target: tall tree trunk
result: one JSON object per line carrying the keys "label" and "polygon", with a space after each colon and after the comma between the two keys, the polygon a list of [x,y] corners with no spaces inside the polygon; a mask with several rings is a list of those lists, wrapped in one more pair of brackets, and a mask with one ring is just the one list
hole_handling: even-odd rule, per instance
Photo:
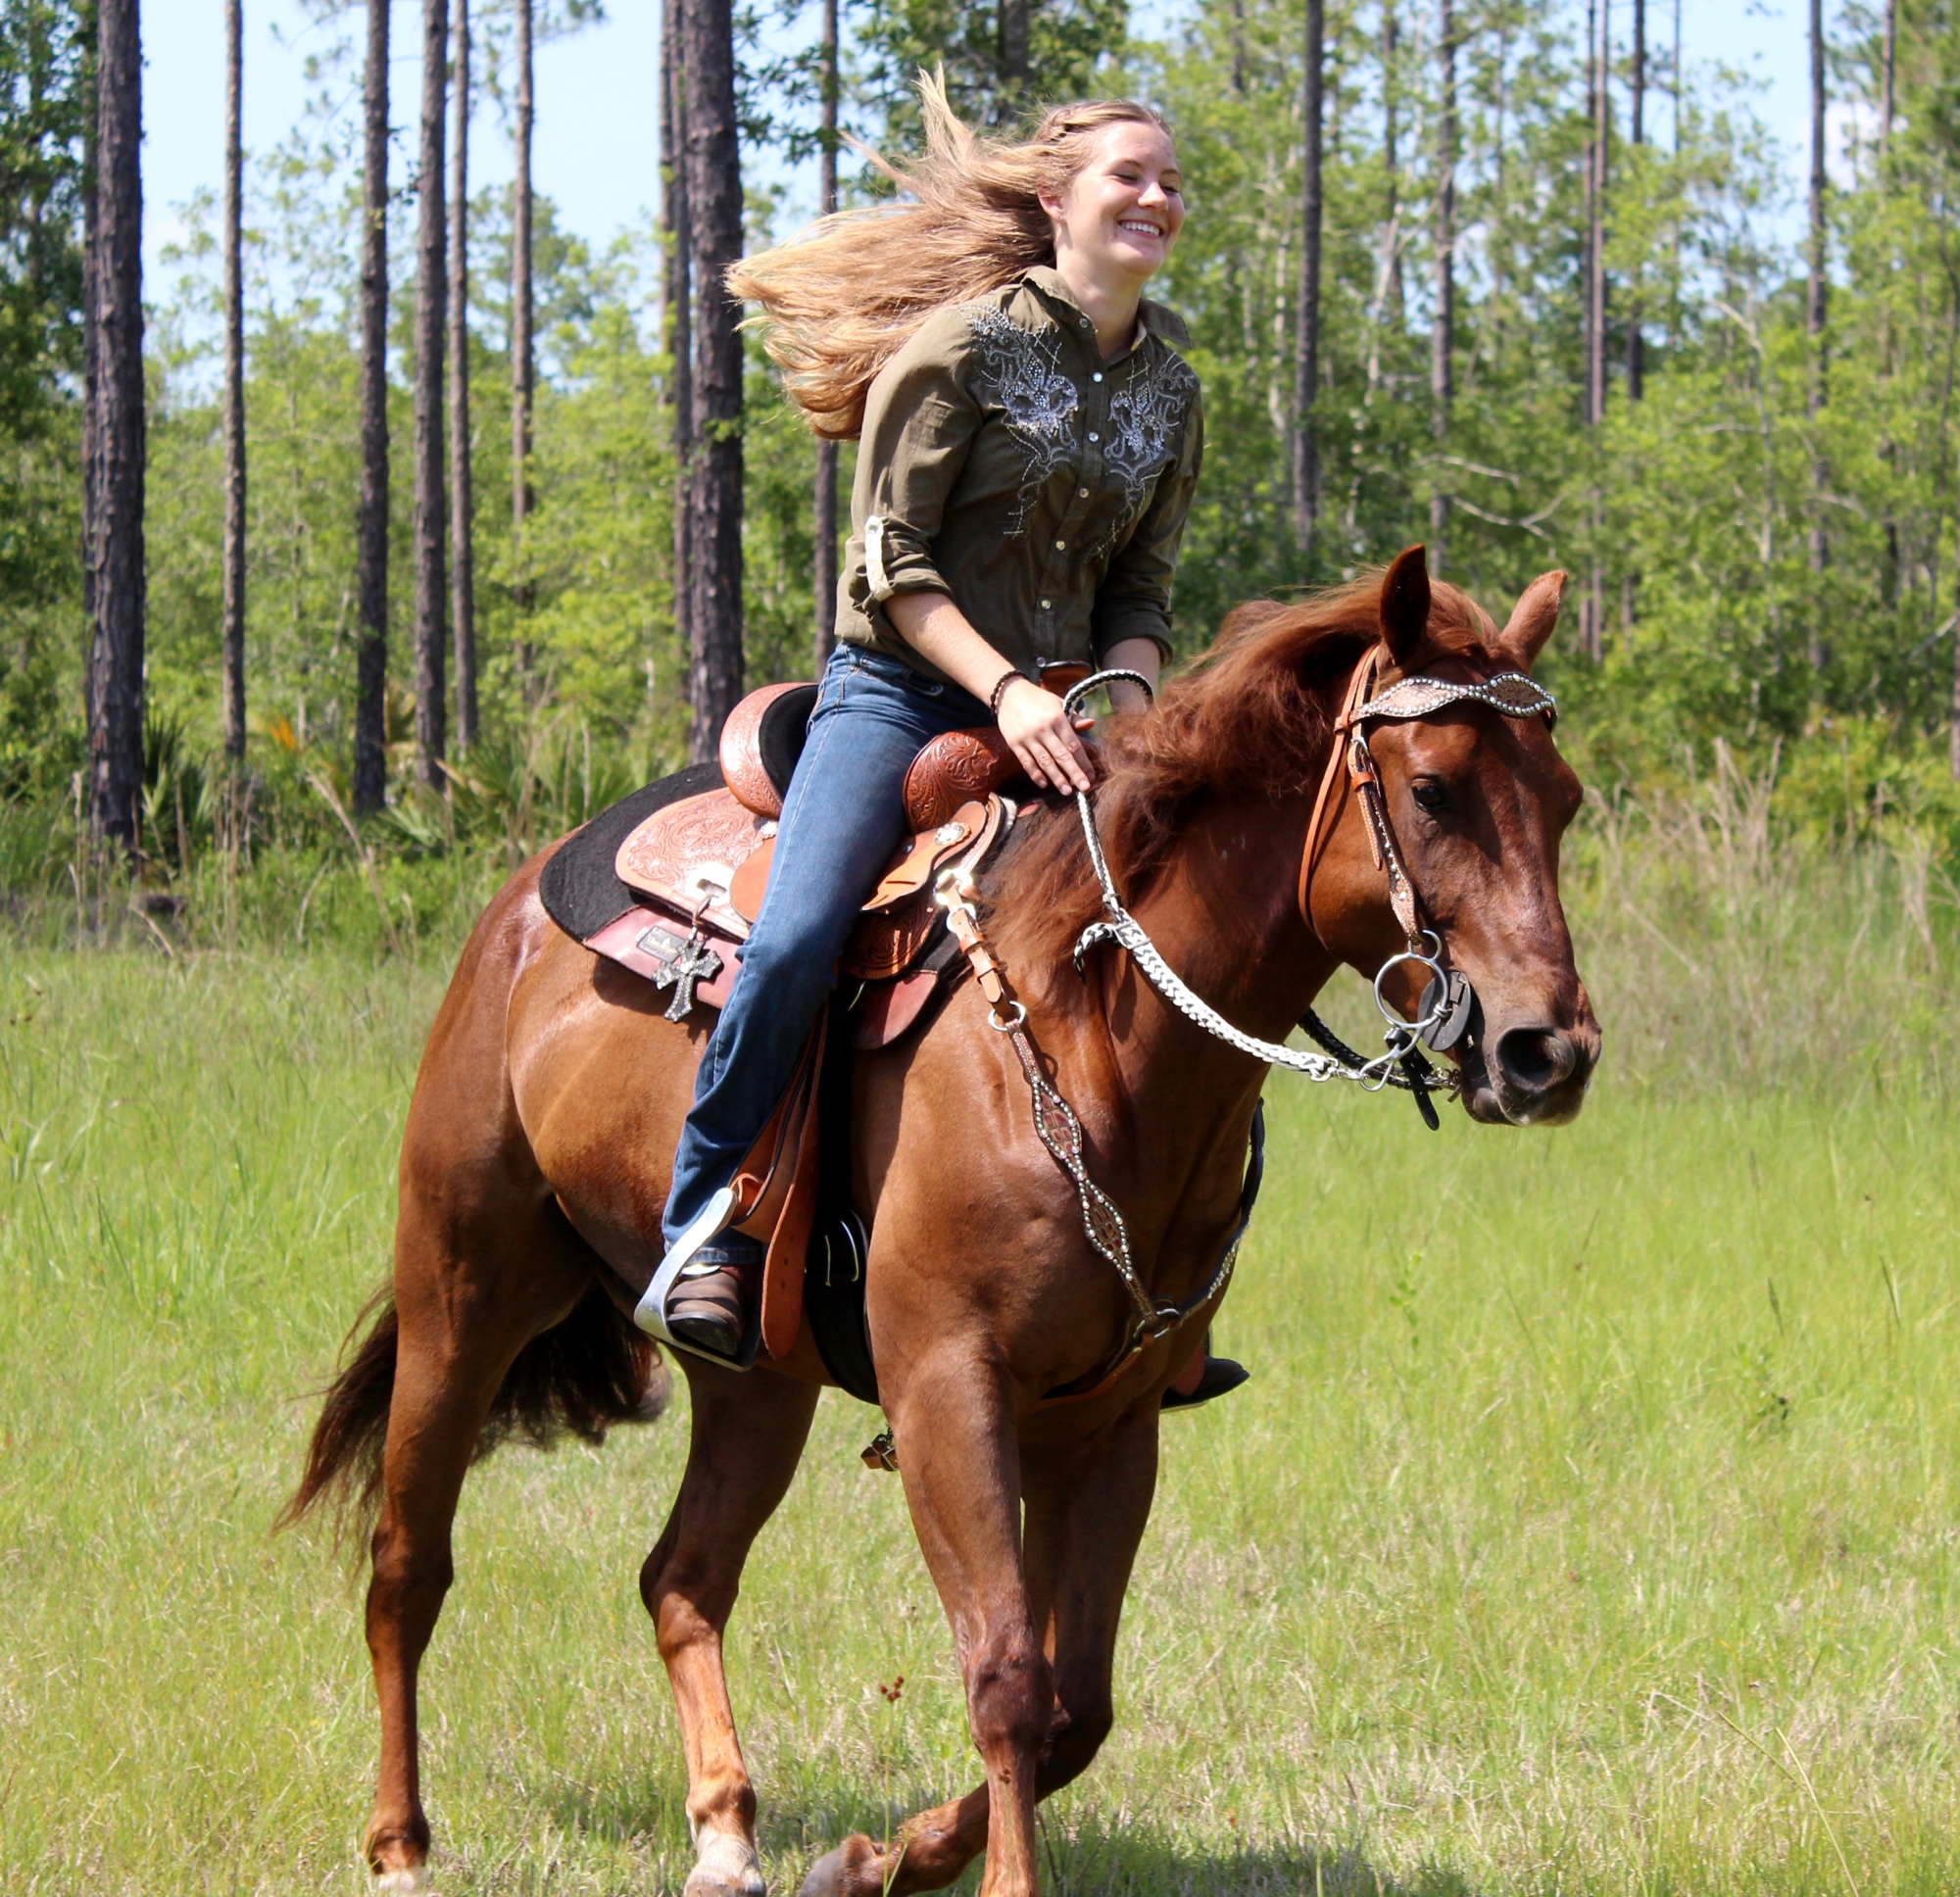
{"label": "tall tree trunk", "polygon": [[[1455,75],[1455,36],[1451,0],[1440,0],[1438,21],[1439,111],[1434,216],[1434,268],[1435,299],[1431,365],[1432,434],[1441,451],[1448,432],[1453,402],[1455,183],[1457,114]],[[1438,575],[1446,571],[1450,500],[1439,459],[1431,496],[1430,565]]]}
{"label": "tall tree trunk", "polygon": [[242,270],[242,0],[225,0],[227,62],[224,205],[223,210],[224,397],[223,425],[225,483],[222,557],[221,719],[223,750],[232,760],[242,759],[246,744],[245,592],[247,477],[244,386],[244,327]]}
{"label": "tall tree trunk", "polygon": [[1324,0],[1306,0],[1302,109],[1303,142],[1301,208],[1302,226],[1296,318],[1296,363],[1292,455],[1292,493],[1296,546],[1304,555],[1313,548],[1317,523],[1320,478],[1317,427],[1312,410],[1317,397],[1321,325],[1321,268],[1323,218],[1323,101],[1325,47]]}
{"label": "tall tree trunk", "polygon": [[[1645,0],[1632,0],[1633,27],[1630,74],[1630,109],[1629,143],[1637,149],[1644,144],[1643,107],[1646,77]],[[1627,397],[1633,403],[1643,399],[1643,344],[1639,304],[1630,302],[1627,319],[1626,352]]]}
{"label": "tall tree trunk", "polygon": [[683,42],[683,0],[663,0],[662,46],[662,143],[664,163],[662,217],[666,239],[665,293],[675,472],[673,496],[672,610],[676,646],[687,655],[691,694],[693,640],[690,521],[694,431],[692,288],[692,219],[689,212],[686,149],[686,73]]}
{"label": "tall tree trunk", "polygon": [[357,533],[357,588],[360,624],[352,796],[357,814],[380,809],[386,794],[385,720],[389,484],[389,444],[386,397],[389,0],[369,0],[365,88],[362,288],[362,351],[360,370],[361,470]]}
{"label": "tall tree trunk", "polygon": [[726,287],[725,272],[741,256],[742,205],[730,0],[682,0],[687,190],[698,304],[694,323],[693,449],[689,499],[692,658],[690,686],[692,757],[698,762],[714,756],[722,722],[741,695],[743,681],[742,521],[742,343],[739,306]]}
{"label": "tall tree trunk", "polygon": [[1010,122],[1025,102],[1030,78],[1030,0],[1000,0],[1000,92],[996,115],[1002,122]]}
{"label": "tall tree trunk", "polygon": [[[1603,0],[1589,0],[1588,32],[1590,133],[1587,164],[1587,231],[1585,249],[1584,418],[1592,434],[1595,468],[1599,450],[1598,435],[1605,413],[1607,338],[1605,225],[1610,112],[1608,85],[1609,18]],[[1605,578],[1602,560],[1596,551],[1592,557],[1582,608],[1582,643],[1589,657],[1596,662],[1604,657]],[[1590,507],[1590,525],[1595,546],[1604,529],[1600,498],[1595,484]]]}
{"label": "tall tree trunk", "polygon": [[[1632,0],[1633,25],[1629,80],[1630,88],[1629,143],[1636,149],[1644,144],[1644,95],[1647,83],[1645,21],[1645,0]],[[1643,401],[1643,341],[1639,301],[1629,297],[1626,338],[1626,390],[1629,403]],[[1621,577],[1621,627],[1630,629],[1636,622],[1638,604],[1638,577],[1630,565]]]}
{"label": "tall tree trunk", "polygon": [[455,681],[455,739],[459,752],[466,752],[478,742],[478,719],[473,590],[473,492],[469,384],[467,292],[468,131],[471,103],[470,47],[468,0],[456,0],[454,54],[455,127],[449,267],[449,384],[452,601]]}
{"label": "tall tree trunk", "polygon": [[443,381],[447,319],[447,214],[445,196],[448,27],[446,0],[424,0],[414,406],[414,518],[416,619],[415,645],[416,763],[424,782],[438,790],[445,785],[447,650],[445,542],[448,525],[444,477]]}
{"label": "tall tree trunk", "polygon": [[1385,304],[1399,328],[1405,305],[1398,221],[1399,175],[1397,135],[1398,84],[1397,59],[1398,29],[1394,0],[1383,0],[1381,28],[1383,149],[1385,176],[1384,227],[1380,268],[1385,288]]}
{"label": "tall tree trunk", "polygon": [[[1814,573],[1822,573],[1829,566],[1829,544],[1821,511],[1829,484],[1829,467],[1817,433],[1828,394],[1826,238],[1826,58],[1821,0],[1809,0],[1811,156],[1808,213],[1806,328],[1811,357],[1806,411],[1812,433],[1811,478],[1813,494],[1813,515],[1809,537],[1809,566]],[[1829,657],[1821,623],[1813,616],[1809,637],[1809,658],[1813,667],[1821,667]]]}
{"label": "tall tree trunk", "polygon": [[98,721],[94,693],[95,678],[94,652],[102,473],[100,430],[100,222],[99,110],[87,120],[84,182],[83,244],[83,355],[81,560],[84,649],[89,657],[83,668],[84,729],[91,745]]}
{"label": "tall tree trunk", "polygon": [[91,815],[95,834],[134,857],[139,850],[143,761],[143,681],[145,615],[144,482],[146,456],[143,346],[140,151],[142,57],[137,0],[97,0],[97,269],[99,486],[94,526],[97,546],[91,698],[96,719],[90,734]]}
{"label": "tall tree trunk", "polygon": [[1888,169],[1892,127],[1896,113],[1895,79],[1897,25],[1897,0],[1886,0],[1883,34],[1882,109],[1880,135],[1880,156],[1882,174]]}
{"label": "tall tree trunk", "polygon": [[[815,615],[815,670],[820,675],[834,646],[839,567],[837,540],[839,447],[833,439],[817,441],[813,520]],[[839,100],[839,0],[823,0],[820,147],[819,163],[819,208],[822,216],[834,214],[838,208],[837,146]]]}
{"label": "tall tree trunk", "polygon": [[515,99],[511,314],[512,417],[512,477],[514,591],[518,619],[515,656],[520,676],[528,686],[532,660],[527,620],[535,599],[526,563],[525,525],[533,504],[529,467],[533,437],[534,357],[533,257],[531,147],[533,117],[532,0],[514,0],[515,20]]}

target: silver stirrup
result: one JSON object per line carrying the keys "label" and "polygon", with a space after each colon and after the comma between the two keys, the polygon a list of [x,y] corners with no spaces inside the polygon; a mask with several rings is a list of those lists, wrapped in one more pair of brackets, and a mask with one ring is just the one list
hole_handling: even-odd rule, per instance
{"label": "silver stirrup", "polygon": [[[698,1217],[667,1249],[633,1313],[636,1327],[669,1347],[722,1366],[746,1369],[754,1358],[746,1338],[743,1357],[734,1360],[700,1348],[672,1335],[665,1320],[667,1299],[702,1248],[725,1230],[736,1203],[733,1186],[718,1189]],[[753,1321],[744,1328],[750,1334],[758,1328]]]}

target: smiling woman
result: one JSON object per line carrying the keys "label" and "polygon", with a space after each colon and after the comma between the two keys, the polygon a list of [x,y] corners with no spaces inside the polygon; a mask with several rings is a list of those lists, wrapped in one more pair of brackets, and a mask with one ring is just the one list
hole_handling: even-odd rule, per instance
{"label": "smiling woman", "polygon": [[[885,168],[912,203],[825,219],[807,236],[730,269],[733,292],[761,305],[771,353],[815,433],[861,440],[836,615],[838,650],[826,672],[782,811],[766,892],[735,983],[702,1058],[662,1221],[665,1254],[637,1316],[654,1337],[723,1362],[737,1360],[762,1276],[761,1242],[734,1231],[733,1174],[788,1088],[859,904],[904,836],[901,782],[919,749],[945,731],[993,724],[1038,790],[1088,790],[1093,767],[1074,721],[1042,678],[1054,667],[1121,669],[1152,685],[1170,649],[1170,583],[1200,466],[1201,425],[1197,377],[1176,351],[1183,326],[1142,296],[1183,224],[1181,177],[1168,126],[1149,107],[1118,100],[1052,109],[1025,143],[981,138],[953,114],[939,79],[922,79],[928,149],[913,166]],[[1119,710],[1142,705],[1141,687],[1112,687]]]}

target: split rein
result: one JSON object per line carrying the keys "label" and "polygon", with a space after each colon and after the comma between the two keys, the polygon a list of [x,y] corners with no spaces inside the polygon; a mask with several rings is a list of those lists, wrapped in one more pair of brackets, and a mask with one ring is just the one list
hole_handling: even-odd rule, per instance
{"label": "split rein", "polygon": [[[1400,856],[1365,729],[1372,720],[1418,721],[1459,702],[1483,704],[1510,717],[1556,716],[1556,699],[1522,672],[1510,671],[1477,683],[1409,675],[1374,696],[1381,649],[1372,647],[1350,677],[1308,828],[1298,878],[1298,907],[1311,933],[1311,877],[1339,811],[1334,792],[1345,761],[1348,781],[1361,807],[1375,866],[1383,872],[1406,948],[1384,962],[1372,982],[1376,1003],[1387,1023],[1385,1052],[1370,1061],[1348,1047],[1309,1010],[1301,1024],[1326,1052],[1311,1053],[1244,1034],[1178,977],[1119,898],[1100,842],[1090,794],[1079,790],[1074,799],[1106,914],[1083,930],[1072,954],[1079,977],[1090,948],[1114,941],[1161,997],[1194,1024],[1242,1053],[1320,1082],[1348,1078],[1373,1093],[1391,1086],[1411,1091],[1430,1128],[1439,1126],[1429,1092],[1458,1090],[1459,1076],[1433,1068],[1420,1050],[1445,1052],[1463,1039],[1476,1001],[1468,978],[1445,965],[1442,938],[1424,925],[1421,901]],[[1045,1075],[1026,1026],[1026,1009],[1010,993],[980,928],[971,859],[941,871],[934,893],[989,1004],[989,1025],[1007,1037],[1031,1090],[1036,1134],[1075,1188],[1090,1246],[1115,1270],[1137,1313],[1114,1356],[1084,1378],[1046,1394],[1044,1402],[1084,1399],[1108,1389],[1138,1355],[1220,1297],[1230,1281],[1263,1168],[1263,1109],[1255,1112],[1250,1160],[1235,1226],[1211,1276],[1196,1296],[1181,1305],[1152,1297],[1137,1270],[1123,1214],[1087,1172],[1080,1120]],[[1416,1020],[1405,1020],[1384,994],[1385,979],[1407,963],[1430,971]],[[1116,668],[1094,673],[1064,695],[1062,713],[1071,717],[1088,693],[1119,680],[1135,684],[1153,702],[1153,688],[1139,672]]]}

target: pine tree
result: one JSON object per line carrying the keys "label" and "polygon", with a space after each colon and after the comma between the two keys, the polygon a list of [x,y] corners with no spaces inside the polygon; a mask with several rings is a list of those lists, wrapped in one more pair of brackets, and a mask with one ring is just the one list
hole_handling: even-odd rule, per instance
{"label": "pine tree", "polygon": [[468,353],[468,135],[471,105],[469,0],[455,0],[455,128],[449,267],[449,384],[452,609],[454,646],[455,739],[459,752],[468,752],[478,740],[473,543],[474,508]]}
{"label": "pine tree", "polygon": [[741,696],[743,681],[742,522],[743,477],[743,356],[739,306],[724,286],[725,271],[742,254],[742,204],[732,19],[729,0],[682,0],[686,182],[695,284],[692,459],[688,489],[691,749],[696,761],[713,757],[722,723]]}
{"label": "pine tree", "polygon": [[90,806],[95,833],[135,859],[140,851],[145,634],[145,500],[146,435],[140,156],[142,61],[138,0],[97,0],[96,249],[92,306],[98,365],[95,421],[99,468],[92,518],[93,628],[90,692]]}
{"label": "pine tree", "polygon": [[235,761],[244,756],[246,738],[245,659],[247,466],[246,462],[244,327],[242,267],[242,0],[224,0],[227,64],[223,235],[225,495],[222,557],[221,722],[224,753]]}
{"label": "pine tree", "polygon": [[386,789],[385,724],[389,472],[386,368],[388,281],[387,265],[387,201],[389,0],[368,0],[368,23],[365,78],[360,398],[361,475],[357,529],[357,582],[359,636],[352,797],[356,813],[368,814],[382,807]]}
{"label": "pine tree", "polygon": [[[815,637],[814,648],[815,672],[820,675],[834,646],[838,580],[839,445],[826,437],[815,444],[815,485],[813,514]],[[838,210],[837,169],[839,87],[839,0],[823,0],[820,87],[819,211],[827,217]]]}
{"label": "pine tree", "polygon": [[445,538],[448,525],[444,484],[443,382],[447,317],[447,218],[445,201],[448,26],[446,0],[424,0],[414,402],[414,492],[416,731],[417,766],[423,781],[438,790],[445,785],[447,604]]}

